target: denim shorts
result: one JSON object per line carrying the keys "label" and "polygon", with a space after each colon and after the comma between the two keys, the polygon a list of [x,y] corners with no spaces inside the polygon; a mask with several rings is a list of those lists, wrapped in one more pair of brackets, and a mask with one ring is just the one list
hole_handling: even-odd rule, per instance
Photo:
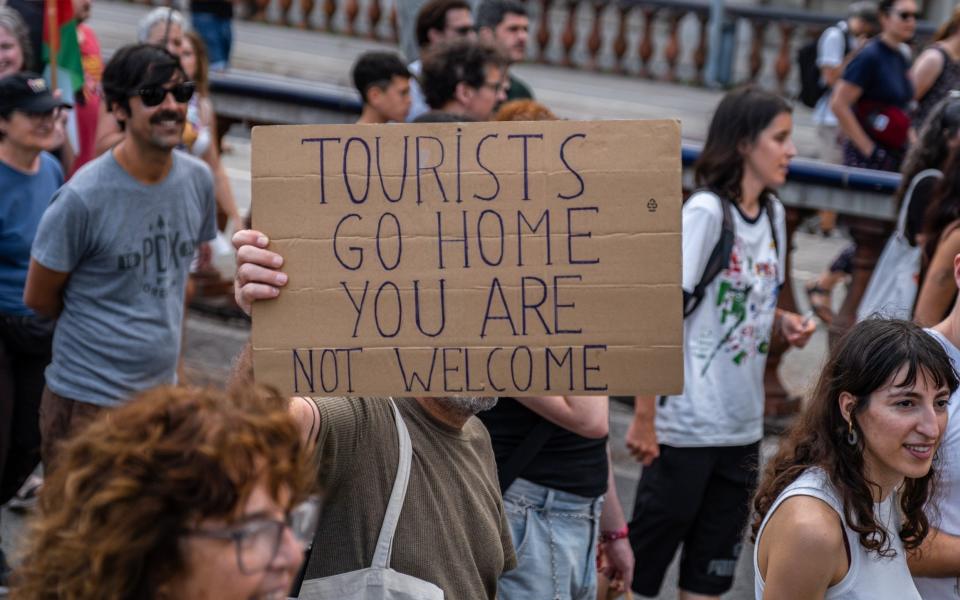
{"label": "denim shorts", "polygon": [[502,575],[498,584],[498,597],[502,600],[595,600],[597,583],[596,564],[596,548],[603,497],[589,498],[549,488],[518,478],[504,494],[504,504],[514,543],[518,562],[517,568]]}
{"label": "denim shorts", "polygon": [[205,13],[193,13],[191,17],[193,27],[203,40],[207,48],[209,65],[212,70],[224,70],[228,67],[232,46],[233,36],[231,19]]}

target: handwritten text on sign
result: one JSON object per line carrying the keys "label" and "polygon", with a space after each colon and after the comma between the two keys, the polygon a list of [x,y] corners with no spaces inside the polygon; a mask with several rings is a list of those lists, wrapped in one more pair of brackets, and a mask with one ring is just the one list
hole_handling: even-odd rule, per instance
{"label": "handwritten text on sign", "polygon": [[253,130],[254,227],[270,236],[271,248],[284,256],[289,282],[278,299],[255,305],[253,339],[256,378],[289,393],[321,395],[494,395],[671,393],[682,388],[680,288],[680,162],[678,126],[673,121],[485,123],[428,125],[267,127]]}

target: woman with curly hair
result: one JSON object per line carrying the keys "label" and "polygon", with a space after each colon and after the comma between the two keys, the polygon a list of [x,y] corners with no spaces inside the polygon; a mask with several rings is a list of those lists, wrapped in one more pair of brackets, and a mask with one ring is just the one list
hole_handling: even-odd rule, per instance
{"label": "woman with curly hair", "polygon": [[870,319],[857,324],[837,345],[822,373],[809,406],[765,470],[754,503],[756,515],[753,521],[755,586],[756,599],[821,598],[843,600],[920,600],[908,568],[905,552],[919,547],[931,529],[924,507],[935,494],[936,470],[931,468],[946,426],[949,397],[958,387],[957,375],[942,345],[919,327],[906,321]]}
{"label": "woman with curly hair", "polygon": [[11,600],[144,600],[216,598],[220,600],[285,599],[302,562],[305,541],[311,539],[317,510],[315,501],[309,500],[315,472],[284,400],[242,393],[227,395],[212,391],[169,387],[153,390],[100,418],[67,444],[53,473],[49,474],[39,496],[39,511],[31,525],[23,562],[14,575]]}

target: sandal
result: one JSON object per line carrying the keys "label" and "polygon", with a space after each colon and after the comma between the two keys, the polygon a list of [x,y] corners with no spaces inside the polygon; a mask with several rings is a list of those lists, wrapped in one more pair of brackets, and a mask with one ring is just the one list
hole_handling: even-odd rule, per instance
{"label": "sandal", "polygon": [[835,316],[833,312],[831,303],[832,297],[831,290],[820,287],[816,280],[804,286],[809,301],[810,307],[814,313],[824,324],[829,326],[832,322]]}

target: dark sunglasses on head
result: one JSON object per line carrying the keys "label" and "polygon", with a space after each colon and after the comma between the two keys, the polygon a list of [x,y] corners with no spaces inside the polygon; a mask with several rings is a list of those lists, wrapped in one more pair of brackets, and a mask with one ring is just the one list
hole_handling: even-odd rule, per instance
{"label": "dark sunglasses on head", "polygon": [[183,82],[168,88],[161,86],[153,86],[139,89],[132,95],[138,95],[141,99],[144,105],[148,107],[154,107],[160,105],[166,97],[167,93],[171,93],[177,103],[187,103],[193,95],[195,90],[195,84],[192,82]]}
{"label": "dark sunglasses on head", "polygon": [[455,28],[453,31],[458,35],[464,37],[477,30],[476,29],[475,26],[463,26]]}

